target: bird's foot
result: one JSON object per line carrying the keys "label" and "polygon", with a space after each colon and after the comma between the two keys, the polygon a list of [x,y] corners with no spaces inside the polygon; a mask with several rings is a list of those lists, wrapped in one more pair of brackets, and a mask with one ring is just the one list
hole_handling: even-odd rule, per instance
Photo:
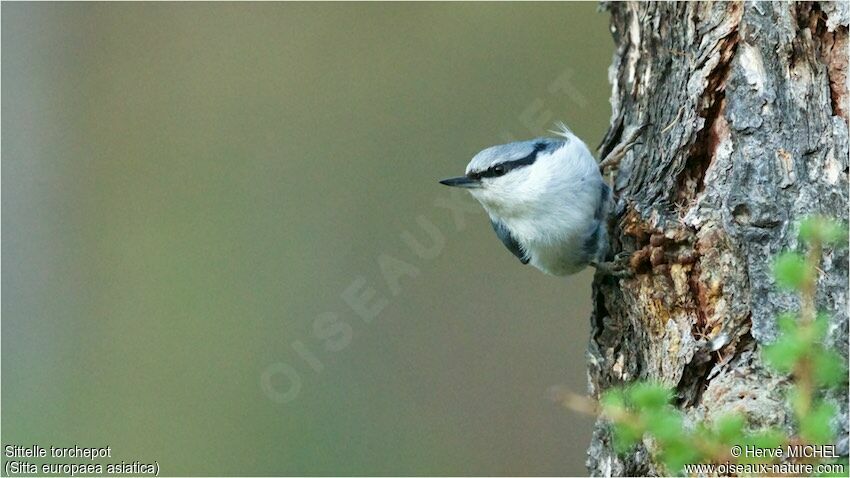
{"label": "bird's foot", "polygon": [[613,148],[599,164],[599,169],[603,172],[617,168],[620,162],[636,143],[638,145],[638,139],[641,134],[649,124],[648,122],[637,127],[633,127],[625,132],[625,138],[618,145]]}
{"label": "bird's foot", "polygon": [[631,253],[623,251],[617,254],[612,261],[601,262],[593,261],[589,264],[605,275],[610,275],[619,278],[626,278],[631,277],[634,275],[629,266],[629,260],[631,257]]}

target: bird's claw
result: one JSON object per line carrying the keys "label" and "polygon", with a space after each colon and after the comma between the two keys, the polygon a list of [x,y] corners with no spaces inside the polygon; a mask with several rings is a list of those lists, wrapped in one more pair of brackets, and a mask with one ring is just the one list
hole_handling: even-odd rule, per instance
{"label": "bird's claw", "polygon": [[631,253],[623,251],[615,255],[614,260],[603,262],[592,261],[590,265],[597,269],[597,271],[606,275],[610,275],[619,278],[626,278],[631,277],[634,275],[629,266],[629,260],[631,256]]}
{"label": "bird's claw", "polygon": [[625,134],[625,138],[606,155],[606,156],[599,164],[600,171],[603,171],[616,168],[620,162],[636,143],[638,145],[638,138],[650,123],[646,122],[639,126],[628,130]]}

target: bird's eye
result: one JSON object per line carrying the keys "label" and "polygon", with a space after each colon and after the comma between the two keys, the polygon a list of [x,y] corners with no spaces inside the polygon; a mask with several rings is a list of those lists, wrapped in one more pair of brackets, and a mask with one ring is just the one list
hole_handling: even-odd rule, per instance
{"label": "bird's eye", "polygon": [[497,176],[501,176],[505,174],[505,170],[504,166],[500,165],[498,165],[493,168],[493,173]]}

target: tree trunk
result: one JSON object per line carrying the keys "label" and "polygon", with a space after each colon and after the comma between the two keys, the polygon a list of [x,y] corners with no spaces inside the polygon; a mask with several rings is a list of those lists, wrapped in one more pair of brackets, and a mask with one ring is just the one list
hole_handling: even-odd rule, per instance
{"label": "tree trunk", "polygon": [[[772,259],[780,250],[797,248],[796,224],[805,215],[817,213],[848,220],[848,6],[840,3],[651,3],[608,3],[616,51],[609,75],[612,86],[612,123],[600,150],[609,152],[631,127],[648,124],[639,141],[622,161],[614,180],[617,203],[611,237],[613,251],[632,252],[633,278],[595,277],[591,340],[588,349],[590,393],[597,398],[605,389],[640,379],[657,379],[675,388],[677,404],[693,422],[735,410],[747,414],[751,426],[793,426],[783,394],[788,379],[764,367],[759,349],[776,338],[776,317],[780,312],[800,309],[795,295],[776,289],[771,270]],[[848,342],[848,258],[846,250],[826,253],[818,286],[818,308],[832,313],[829,342],[846,357]],[[644,447],[622,458],[613,452],[609,427],[601,419],[596,425],[586,464],[593,475],[641,475],[662,473]],[[847,390],[834,397],[841,411],[836,423],[841,453],[847,455]]]}

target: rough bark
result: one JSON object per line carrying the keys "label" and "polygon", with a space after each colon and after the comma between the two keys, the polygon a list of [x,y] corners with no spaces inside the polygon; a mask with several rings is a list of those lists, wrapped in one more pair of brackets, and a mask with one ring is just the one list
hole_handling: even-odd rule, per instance
{"label": "rough bark", "polygon": [[[613,252],[630,251],[636,276],[627,279],[595,278],[591,338],[588,351],[590,392],[595,397],[608,388],[641,379],[656,379],[675,387],[677,404],[693,422],[734,410],[746,413],[753,428],[772,425],[793,426],[783,395],[788,379],[764,367],[759,348],[776,339],[776,317],[782,311],[799,309],[795,295],[777,290],[771,274],[772,259],[780,250],[797,248],[795,222],[809,213],[820,213],[848,220],[848,89],[847,76],[848,4],[828,3],[669,3],[607,3],[616,50],[610,71],[612,119],[601,153],[613,149],[628,128],[649,123],[639,142],[623,160],[615,177],[616,213],[611,236]],[[819,285],[818,306],[832,314],[829,342],[847,357],[848,256],[846,252],[827,252]],[[613,453],[609,427],[600,419],[595,428],[586,463],[592,475],[641,475],[662,473],[644,447],[624,458]],[[842,410],[836,424],[842,453],[847,454],[847,391],[835,397]]]}

